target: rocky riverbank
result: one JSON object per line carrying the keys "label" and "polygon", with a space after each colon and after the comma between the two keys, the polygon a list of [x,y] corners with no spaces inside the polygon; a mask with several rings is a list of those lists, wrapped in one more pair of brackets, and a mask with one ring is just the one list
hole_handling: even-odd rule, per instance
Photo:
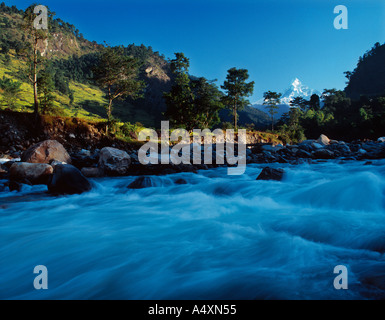
{"label": "rocky riverbank", "polygon": [[[4,157],[13,158],[20,158],[23,152],[35,144],[47,140],[55,140],[61,143],[69,153],[75,154],[82,150],[88,150],[93,154],[105,147],[111,147],[123,150],[129,153],[136,150],[140,144],[137,140],[137,132],[127,132],[124,139],[113,136],[115,134],[105,135],[106,121],[92,122],[76,118],[72,118],[49,116],[40,116],[37,124],[33,113],[14,112],[10,110],[0,110],[0,158]],[[261,132],[247,132],[247,144],[266,143],[272,143],[277,144],[281,142],[278,138],[278,135]]]}
{"label": "rocky riverbank", "polygon": [[[21,155],[30,147],[40,142],[47,140],[55,140],[61,143],[68,152],[72,154],[76,153],[83,149],[88,150],[100,150],[104,147],[109,146],[131,151],[135,149],[135,143],[130,143],[114,137],[114,135],[107,136],[105,133],[105,122],[91,122],[75,118],[71,118],[48,116],[40,116],[39,121],[36,123],[33,113],[14,112],[9,110],[0,110],[0,158],[21,158]],[[136,135],[132,133],[132,140],[136,140]]]}
{"label": "rocky riverbank", "polygon": [[330,140],[326,135],[322,135],[316,140],[308,140],[296,145],[289,145],[285,146],[281,145],[274,146],[270,145],[261,145],[253,147],[249,149],[247,159],[248,163],[270,163],[274,162],[285,163],[300,163],[305,161],[311,163],[311,161],[316,160],[341,159],[341,161],[354,160],[369,160],[385,158],[385,138],[379,138],[378,141],[355,141],[348,143],[342,141]]}
{"label": "rocky riverbank", "polygon": [[[215,144],[211,146],[212,158],[212,164],[148,165],[142,165],[138,159],[138,150],[122,150],[112,147],[90,150],[83,149],[79,151],[70,153],[61,143],[55,140],[45,140],[30,147],[21,154],[19,159],[6,159],[0,167],[0,191],[9,190],[21,190],[23,184],[31,185],[46,184],[50,193],[55,194],[72,194],[85,192],[90,190],[92,186],[88,178],[115,176],[135,176],[164,175],[185,172],[195,172],[223,165],[216,165],[217,149]],[[322,134],[318,140],[308,140],[296,145],[287,145],[257,144],[248,146],[246,155],[247,163],[267,164],[272,163],[285,163],[294,164],[309,163],[334,159],[339,159],[341,163],[354,160],[368,160],[385,158],[385,138],[381,138],[377,141],[359,141],[348,143],[341,141],[334,141]],[[267,179],[280,180],[284,173],[280,171],[272,171],[268,169],[264,171],[258,179]],[[141,178],[131,187],[136,188],[151,186],[151,181]],[[205,148],[201,146],[201,159],[204,159]],[[189,161],[193,163],[193,152]],[[191,151],[195,145],[190,145]]]}

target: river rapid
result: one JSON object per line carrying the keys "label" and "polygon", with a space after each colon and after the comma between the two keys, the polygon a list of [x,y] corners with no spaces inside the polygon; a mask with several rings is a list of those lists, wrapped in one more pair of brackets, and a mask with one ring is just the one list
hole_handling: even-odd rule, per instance
{"label": "river rapid", "polygon": [[[25,186],[22,192],[0,192],[0,299],[285,299],[385,299],[385,160],[379,160],[367,165],[359,161],[341,163],[334,161],[300,165],[276,164],[270,166],[285,169],[284,181],[255,181],[265,165],[248,165],[246,173],[241,176],[228,176],[225,168],[159,177],[153,177],[158,187],[136,190],[126,188],[136,177],[92,179],[93,191],[81,195],[54,197],[47,194],[45,186]],[[40,264],[48,268],[48,290],[35,290],[33,269]],[[332,283],[337,275],[332,272],[337,265],[346,266],[348,271],[348,290],[336,290]],[[184,179],[188,184],[174,184],[177,179]]]}

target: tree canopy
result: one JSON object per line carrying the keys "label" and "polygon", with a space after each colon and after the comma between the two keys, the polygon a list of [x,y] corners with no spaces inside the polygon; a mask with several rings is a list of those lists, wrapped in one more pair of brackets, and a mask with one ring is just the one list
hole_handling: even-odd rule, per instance
{"label": "tree canopy", "polygon": [[280,99],[282,95],[283,94],[275,92],[269,91],[264,93],[264,103],[263,103],[266,107],[271,118],[272,131],[274,131],[274,126],[275,116],[278,112],[278,106],[280,103]]}
{"label": "tree canopy", "polygon": [[175,53],[175,59],[170,61],[170,67],[175,76],[175,82],[170,91],[164,94],[167,107],[167,111],[165,112],[165,116],[170,119],[173,125],[179,128],[185,128],[190,131],[194,129],[203,129],[210,128],[219,122],[219,112],[223,107],[221,100],[222,95],[213,81],[209,81],[203,77],[199,78],[191,77],[188,73],[190,64],[188,58],[182,53]]}
{"label": "tree canopy", "polygon": [[244,69],[230,68],[228,72],[226,80],[221,87],[225,91],[225,95],[222,100],[225,106],[232,111],[233,115],[234,125],[234,129],[237,130],[238,124],[238,115],[237,111],[242,109],[246,106],[250,105],[250,101],[245,99],[253,94],[255,82],[246,82],[249,78],[248,70]]}
{"label": "tree canopy", "polygon": [[138,60],[123,54],[122,48],[118,47],[113,48],[108,46],[106,46],[100,54],[98,64],[93,68],[94,78],[101,88],[107,92],[106,97],[108,101],[108,105],[106,106],[108,122],[108,126],[111,122],[112,118],[112,113],[113,101],[117,99],[122,99],[128,96],[135,99],[141,97],[144,87],[144,83],[138,79],[139,65]]}

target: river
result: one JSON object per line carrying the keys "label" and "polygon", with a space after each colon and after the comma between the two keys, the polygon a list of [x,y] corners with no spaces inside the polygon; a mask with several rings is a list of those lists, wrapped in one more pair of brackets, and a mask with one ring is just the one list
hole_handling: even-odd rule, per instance
{"label": "river", "polygon": [[[255,180],[265,165],[249,165],[243,176],[228,176],[225,167],[196,173],[184,173],[155,178],[158,187],[136,190],[126,188],[135,177],[93,179],[93,191],[80,195],[56,197],[47,195],[45,186],[25,187],[21,193],[0,192],[0,299],[266,299],[385,299],[385,160],[378,160],[369,165],[356,161],[341,163],[334,161],[300,165],[276,164],[270,166],[283,168],[286,172],[283,182]],[[34,266],[45,265],[48,271],[48,290],[35,290],[33,284],[35,276]],[[348,274],[348,290],[336,290],[333,284],[336,275],[332,272],[337,265],[347,266]],[[183,178],[188,184],[178,185],[174,181]]]}

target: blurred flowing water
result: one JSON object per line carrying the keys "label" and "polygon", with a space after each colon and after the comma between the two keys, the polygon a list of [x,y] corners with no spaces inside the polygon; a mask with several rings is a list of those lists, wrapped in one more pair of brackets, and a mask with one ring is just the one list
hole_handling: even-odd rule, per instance
{"label": "blurred flowing water", "polygon": [[[377,161],[365,166],[363,162],[350,162],[342,164],[333,161],[310,165],[272,165],[286,169],[286,174],[283,182],[255,181],[264,165],[249,165],[244,176],[226,176],[227,170],[222,168],[192,174],[188,173],[154,178],[158,187],[139,190],[126,189],[135,177],[95,179],[93,191],[82,195],[55,197],[47,195],[45,186],[26,187],[21,193],[0,192],[0,299],[336,299],[385,299],[385,161]],[[333,285],[334,277],[333,270],[336,265],[345,265],[349,272],[349,290],[336,290]],[[33,268],[38,265],[45,265],[48,269],[49,290],[35,290]],[[176,185],[175,181],[182,178],[188,181],[187,185]]]}

